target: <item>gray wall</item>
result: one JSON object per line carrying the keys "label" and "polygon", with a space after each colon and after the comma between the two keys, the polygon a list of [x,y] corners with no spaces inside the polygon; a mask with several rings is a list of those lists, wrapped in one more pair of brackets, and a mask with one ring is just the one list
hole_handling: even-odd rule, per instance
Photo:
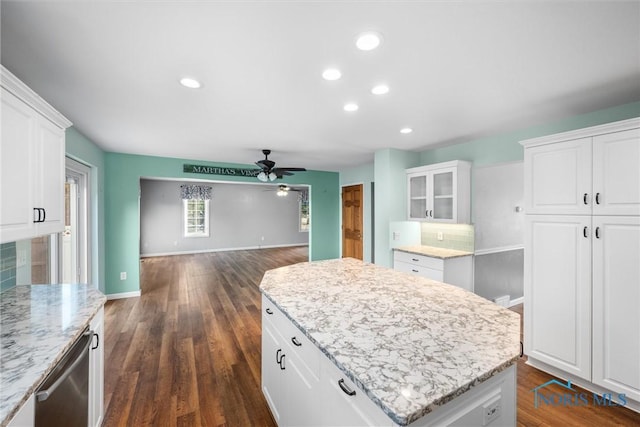
{"label": "gray wall", "polygon": [[235,184],[219,183],[201,183],[213,187],[210,205],[210,236],[206,238],[183,238],[182,201],[180,197],[180,186],[188,183],[184,181],[169,181],[142,179],[140,183],[141,189],[140,207],[141,219],[141,256],[195,252],[295,245],[308,245],[309,232],[299,232],[298,225],[299,218],[297,192],[291,192],[285,197],[277,197],[274,185]]}

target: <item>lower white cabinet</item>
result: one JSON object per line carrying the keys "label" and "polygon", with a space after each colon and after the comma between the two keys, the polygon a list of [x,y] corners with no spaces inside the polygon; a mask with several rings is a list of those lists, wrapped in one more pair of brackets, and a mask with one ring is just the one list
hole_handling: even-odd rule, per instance
{"label": "lower white cabinet", "polygon": [[590,216],[548,215],[528,215],[525,224],[525,237],[524,304],[524,351],[528,356],[557,367],[573,375],[588,380],[591,376],[591,238],[593,233]]}
{"label": "lower white cabinet", "polygon": [[32,394],[26,402],[8,423],[6,427],[29,427],[34,426],[35,420],[35,396]]}
{"label": "lower white cabinet", "polygon": [[89,391],[88,426],[91,427],[101,426],[104,412],[104,308],[101,308],[90,323],[90,328],[94,333],[93,341],[90,348],[89,361]]}
{"label": "lower white cabinet", "polygon": [[640,403],[640,312],[638,308],[640,301],[640,217],[594,216],[593,221],[594,236],[593,243],[593,352],[592,361],[593,383],[624,395]]}
{"label": "lower white cabinet", "polygon": [[472,255],[459,257],[441,258],[432,257],[396,250],[394,252],[394,269],[400,271],[454,285],[473,292],[473,260]]}

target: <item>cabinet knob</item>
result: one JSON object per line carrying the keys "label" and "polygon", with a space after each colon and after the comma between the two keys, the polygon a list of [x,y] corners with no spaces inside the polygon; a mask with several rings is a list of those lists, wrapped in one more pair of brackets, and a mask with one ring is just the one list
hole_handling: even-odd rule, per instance
{"label": "cabinet knob", "polygon": [[338,384],[344,393],[345,393],[350,396],[352,396],[356,395],[356,391],[355,390],[351,390],[345,383],[344,379],[340,379],[338,382]]}

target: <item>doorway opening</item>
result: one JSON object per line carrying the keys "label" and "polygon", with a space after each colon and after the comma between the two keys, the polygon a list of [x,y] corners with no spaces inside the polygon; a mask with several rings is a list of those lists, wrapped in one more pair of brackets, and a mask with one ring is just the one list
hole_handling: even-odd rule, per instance
{"label": "doorway opening", "polygon": [[88,283],[90,275],[90,268],[89,241],[90,237],[89,228],[89,184],[90,168],[74,160],[67,158],[66,163],[65,192],[65,228],[59,239],[60,279],[61,283]]}

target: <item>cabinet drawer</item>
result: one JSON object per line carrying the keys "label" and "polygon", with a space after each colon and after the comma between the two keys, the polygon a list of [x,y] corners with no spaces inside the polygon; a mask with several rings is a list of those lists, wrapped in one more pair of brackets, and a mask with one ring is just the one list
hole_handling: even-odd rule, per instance
{"label": "cabinet drawer", "polygon": [[444,281],[444,276],[442,270],[436,270],[429,268],[406,263],[405,262],[395,261],[394,264],[394,268],[395,270],[412,274],[418,275],[418,276],[442,282]]}
{"label": "cabinet drawer", "polygon": [[394,261],[397,261],[437,270],[444,270],[444,260],[436,258],[399,251],[394,251]]}

